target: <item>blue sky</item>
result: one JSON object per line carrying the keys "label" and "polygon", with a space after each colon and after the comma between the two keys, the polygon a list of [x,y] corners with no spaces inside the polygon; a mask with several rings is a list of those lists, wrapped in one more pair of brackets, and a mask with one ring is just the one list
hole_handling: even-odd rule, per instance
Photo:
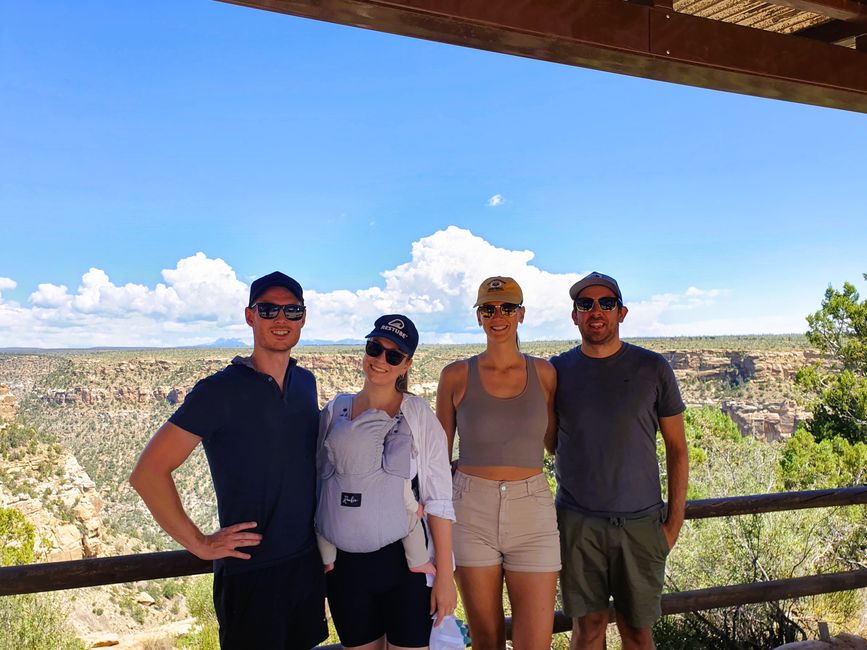
{"label": "blue sky", "polygon": [[575,337],[566,290],[582,274],[597,269],[619,278],[630,313],[622,329],[626,336],[803,332],[805,315],[817,309],[825,287],[849,280],[864,291],[861,274],[867,270],[867,202],[864,197],[867,115],[672,85],[325,24],[216,2],[76,2],[8,0],[0,12],[0,346],[182,345],[248,335],[240,313],[250,280],[279,267],[303,282],[310,311],[305,336],[311,340],[361,337],[379,312],[404,311],[416,319],[426,342],[480,340],[471,309],[477,284],[489,274],[513,274],[526,289],[524,339]]}

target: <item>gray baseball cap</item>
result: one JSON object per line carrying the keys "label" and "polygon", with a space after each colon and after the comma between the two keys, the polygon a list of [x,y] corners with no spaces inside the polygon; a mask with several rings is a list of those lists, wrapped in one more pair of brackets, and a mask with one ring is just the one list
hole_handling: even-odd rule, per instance
{"label": "gray baseball cap", "polygon": [[622,295],[617,282],[615,279],[607,275],[594,271],[589,274],[574,284],[569,291],[569,295],[573,301],[578,297],[581,291],[587,287],[597,285],[606,287],[612,290],[620,302],[623,303]]}

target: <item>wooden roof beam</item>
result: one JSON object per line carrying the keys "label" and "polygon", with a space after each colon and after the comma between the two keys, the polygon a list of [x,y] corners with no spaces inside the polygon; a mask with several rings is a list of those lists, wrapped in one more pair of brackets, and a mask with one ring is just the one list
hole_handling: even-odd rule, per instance
{"label": "wooden roof beam", "polygon": [[839,20],[833,20],[793,32],[791,33],[795,36],[804,37],[829,43],[839,43],[862,35],[867,34],[867,21],[863,22],[850,22]]}
{"label": "wooden roof beam", "polygon": [[[811,40],[687,15],[661,8],[611,0],[337,0],[221,0],[240,5],[331,22],[502,53],[695,86],[867,113],[867,56],[864,52]],[[856,11],[854,0],[818,0],[812,4],[835,5],[835,11]]]}
{"label": "wooden roof beam", "polygon": [[838,20],[848,21],[867,20],[867,4],[856,0],[767,0],[772,4],[784,6],[814,13]]}

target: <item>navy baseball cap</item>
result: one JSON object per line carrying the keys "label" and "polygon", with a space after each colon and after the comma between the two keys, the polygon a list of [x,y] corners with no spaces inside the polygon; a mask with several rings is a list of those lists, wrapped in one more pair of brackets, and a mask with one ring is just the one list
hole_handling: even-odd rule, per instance
{"label": "navy baseball cap", "polygon": [[375,321],[374,329],[364,338],[385,338],[395,343],[402,352],[412,357],[418,345],[419,337],[418,332],[413,322],[406,316],[399,314],[391,314],[382,316]]}
{"label": "navy baseball cap", "polygon": [[249,301],[248,306],[252,306],[255,302],[257,298],[270,288],[275,287],[284,287],[293,293],[299,301],[303,304],[303,290],[300,284],[296,280],[281,272],[276,271],[254,280],[250,287]]}
{"label": "navy baseball cap", "polygon": [[613,278],[607,275],[594,271],[589,274],[577,282],[570,288],[569,295],[573,301],[577,298],[581,291],[587,287],[596,285],[606,287],[615,293],[616,296],[621,303],[623,302],[622,295],[617,281]]}

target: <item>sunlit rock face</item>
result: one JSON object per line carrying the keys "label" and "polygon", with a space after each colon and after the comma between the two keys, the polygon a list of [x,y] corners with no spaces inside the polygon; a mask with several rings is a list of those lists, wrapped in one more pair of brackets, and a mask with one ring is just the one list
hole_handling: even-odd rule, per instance
{"label": "sunlit rock face", "polygon": [[81,559],[100,555],[102,549],[100,512],[102,507],[102,500],[96,491],[95,484],[71,454],[57,445],[34,444],[2,459],[3,481],[0,485],[0,507],[13,508],[21,512],[27,521],[35,527],[37,535],[35,551],[39,560],[49,562]]}
{"label": "sunlit rock face", "polygon": [[7,385],[3,384],[0,384],[0,421],[7,421],[12,419],[16,416],[18,409],[17,401],[14,395],[12,395]]}

